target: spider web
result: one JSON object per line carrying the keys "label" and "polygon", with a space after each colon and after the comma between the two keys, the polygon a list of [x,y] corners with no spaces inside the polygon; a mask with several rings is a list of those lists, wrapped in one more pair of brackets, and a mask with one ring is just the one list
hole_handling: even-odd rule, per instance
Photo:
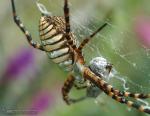
{"label": "spider web", "polygon": [[[98,5],[96,4],[100,2],[97,0],[93,0],[91,3],[91,0],[86,0],[86,2],[83,1],[85,0],[81,1],[84,2],[84,6],[81,6],[79,2],[74,5],[74,0],[72,0],[71,2],[70,0],[71,12],[71,26],[72,30],[75,34],[77,36],[77,40],[80,42],[86,37],[91,34],[99,27],[106,22],[108,23],[108,26],[103,30],[96,35],[89,43],[84,50],[84,55],[87,63],[87,65],[92,58],[93,58],[102,56],[112,63],[114,67],[112,77],[113,77],[110,81],[111,84],[117,88],[121,89],[122,90],[128,90],[133,92],[137,92],[148,93],[150,92],[149,83],[150,85],[150,70],[149,72],[150,64],[150,49],[141,44],[138,40],[136,35],[131,26],[132,25],[133,25],[137,18],[133,18],[126,14],[124,21],[123,18],[119,19],[112,19],[111,15],[113,14],[112,11],[112,6],[109,4],[105,6],[105,3],[103,0]],[[63,3],[63,1],[56,0],[58,1],[56,2],[60,2],[59,7],[60,11],[62,11]],[[141,102],[147,106],[148,104],[147,102],[139,100]],[[105,8],[103,7],[108,7],[108,9],[102,10]],[[53,12],[50,14],[54,14]],[[48,1],[51,2],[50,0]]]}
{"label": "spider web", "polygon": [[[90,1],[88,4],[87,2],[85,6],[80,9],[75,10],[72,15],[72,22],[73,26],[72,28],[77,37],[80,42],[86,37],[90,34],[91,34],[100,26],[106,22],[108,23],[108,25],[104,30],[100,32],[92,39],[84,50],[84,55],[86,58],[87,64],[92,58],[96,57],[101,56],[105,58],[114,65],[115,71],[115,75],[113,75],[117,77],[124,78],[127,82],[127,83],[131,90],[137,87],[137,92],[145,92],[143,93],[150,91],[149,85],[150,83],[149,61],[150,59],[150,49],[145,47],[144,45],[138,43],[135,33],[133,32],[129,26],[122,26],[122,27],[118,24],[114,22],[113,22],[109,19],[105,18],[106,14],[101,16],[101,20],[97,15],[93,15],[92,12],[94,12],[94,0],[93,3],[93,8]],[[135,22],[135,19],[131,19],[130,17],[127,17],[127,21],[131,22]],[[95,3],[96,5],[96,0]]]}

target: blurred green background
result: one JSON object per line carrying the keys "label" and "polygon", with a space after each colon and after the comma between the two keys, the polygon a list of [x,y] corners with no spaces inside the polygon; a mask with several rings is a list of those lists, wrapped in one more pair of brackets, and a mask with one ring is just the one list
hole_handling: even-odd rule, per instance
{"label": "blurred green background", "polygon": [[[47,57],[45,53],[34,49],[30,46],[28,44],[23,34],[13,21],[11,6],[11,0],[1,0],[0,5],[0,66],[0,116],[14,115],[25,116],[37,115],[38,116],[111,116],[146,116],[147,114],[138,111],[134,109],[130,109],[125,105],[120,104],[103,94],[102,94],[96,99],[87,99],[82,102],[68,106],[62,101],[61,88],[67,76],[67,73],[60,69],[57,65],[52,63]],[[126,79],[130,91],[135,92],[140,92],[149,93],[150,91],[149,87],[150,83],[150,38],[150,13],[149,0],[79,0],[69,0],[69,2],[71,13],[71,20],[72,30],[77,37],[78,41],[80,41],[90,34],[106,21],[109,25],[94,38],[84,50],[84,54],[87,65],[92,58],[102,56],[112,63],[120,77]],[[36,0],[15,0],[17,12],[25,26],[31,33],[34,40],[39,41],[38,25],[39,25],[40,12],[35,4]],[[45,5],[48,10],[54,15],[63,15],[63,0],[40,0],[39,2]],[[70,96],[81,96],[85,94],[85,90],[79,91],[74,89]],[[112,85],[122,90],[123,90],[122,83],[114,79],[111,82]]]}

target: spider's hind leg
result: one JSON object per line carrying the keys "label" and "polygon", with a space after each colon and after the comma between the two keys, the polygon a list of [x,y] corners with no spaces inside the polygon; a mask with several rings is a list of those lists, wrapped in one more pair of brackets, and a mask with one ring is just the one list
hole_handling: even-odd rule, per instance
{"label": "spider's hind leg", "polygon": [[62,88],[62,93],[64,101],[69,105],[73,103],[79,102],[87,98],[87,96],[82,97],[77,99],[73,99],[68,96],[70,95],[68,95],[71,90],[73,86],[77,89],[79,90],[82,89],[86,88],[86,86],[79,86],[75,84],[74,83],[75,79],[73,75],[69,75],[69,76],[65,82]]}
{"label": "spider's hind leg", "polygon": [[25,35],[29,44],[35,48],[39,49],[43,51],[44,51],[43,46],[42,45],[38,43],[33,41],[31,36],[29,32],[25,27],[19,18],[16,14],[16,12],[14,0],[11,0],[12,8],[13,15],[14,21],[21,30]]}
{"label": "spider's hind leg", "polygon": [[94,84],[105,93],[109,96],[116,101],[120,102],[120,103],[128,105],[130,107],[136,108],[138,110],[142,112],[144,112],[150,114],[150,109],[149,107],[138,104],[136,102],[130,101],[124,97],[128,97],[120,94],[119,93],[121,92],[117,90],[119,92],[118,94],[114,92],[116,91],[110,91],[113,89],[112,86],[107,83],[102,79],[98,77],[93,73],[92,73],[90,69],[86,68],[85,67],[84,74],[84,78],[88,80],[89,80]]}

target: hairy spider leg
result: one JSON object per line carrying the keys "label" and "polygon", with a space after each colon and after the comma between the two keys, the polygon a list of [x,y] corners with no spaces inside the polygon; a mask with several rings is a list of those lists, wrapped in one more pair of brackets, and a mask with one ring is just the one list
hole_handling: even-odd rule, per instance
{"label": "hairy spider leg", "polygon": [[77,99],[73,99],[68,96],[70,95],[68,95],[71,90],[73,86],[77,89],[78,89],[78,90],[87,88],[87,86],[83,86],[79,87],[78,86],[74,84],[75,79],[73,75],[71,74],[70,74],[64,84],[62,88],[62,93],[64,101],[69,105],[73,103],[79,102],[87,98],[87,96],[82,97]]}
{"label": "hairy spider leg", "polygon": [[27,29],[25,27],[17,15],[16,12],[14,0],[11,0],[12,8],[13,15],[14,21],[21,30],[25,35],[28,42],[31,46],[37,49],[39,49],[43,51],[44,51],[43,47],[40,43],[36,42],[34,42],[31,35]]}
{"label": "hairy spider leg", "polygon": [[116,89],[112,86],[102,79],[102,77],[98,76],[97,78],[98,78],[100,82],[101,80],[101,84],[103,87],[103,89],[104,87],[107,91],[112,92],[116,95],[119,96],[123,97],[121,96],[128,97],[129,97],[137,99],[139,98],[142,99],[150,98],[150,94],[136,93],[131,92],[127,91],[121,91],[117,89]]}
{"label": "hairy spider leg", "polygon": [[101,79],[94,74],[89,68],[85,67],[83,75],[83,77],[87,79],[88,80],[89,80],[96,85],[109,96],[113,97],[111,98],[123,104],[127,104],[130,108],[131,107],[135,108],[142,112],[144,112],[150,114],[150,109],[146,108],[142,105],[140,105],[132,101],[130,101],[126,99],[123,97],[121,97],[115,94],[108,89],[110,89],[108,86],[108,88],[104,86],[105,84],[104,80]]}

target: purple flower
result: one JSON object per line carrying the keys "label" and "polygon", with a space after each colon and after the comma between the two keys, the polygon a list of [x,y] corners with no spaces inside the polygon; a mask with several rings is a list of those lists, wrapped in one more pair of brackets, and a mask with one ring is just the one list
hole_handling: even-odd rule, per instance
{"label": "purple flower", "polygon": [[54,95],[53,97],[52,93],[46,91],[42,91],[33,96],[33,100],[30,107],[31,109],[36,110],[34,111],[38,114],[37,115],[41,113],[47,109],[48,108],[49,108],[54,105]]}
{"label": "purple flower", "polygon": [[146,46],[146,47],[150,47],[150,18],[147,17],[147,16],[141,15],[143,16],[138,16],[135,22],[135,32],[136,32],[138,37],[139,37],[140,42]]}
{"label": "purple flower", "polygon": [[6,80],[4,81],[12,79],[16,79],[18,75],[22,74],[27,68],[32,67],[33,67],[34,63],[34,58],[35,60],[33,50],[30,48],[31,49],[27,48],[23,48],[19,49],[15,54],[14,52],[13,56],[8,59],[8,61],[5,71],[3,75],[3,80]]}

